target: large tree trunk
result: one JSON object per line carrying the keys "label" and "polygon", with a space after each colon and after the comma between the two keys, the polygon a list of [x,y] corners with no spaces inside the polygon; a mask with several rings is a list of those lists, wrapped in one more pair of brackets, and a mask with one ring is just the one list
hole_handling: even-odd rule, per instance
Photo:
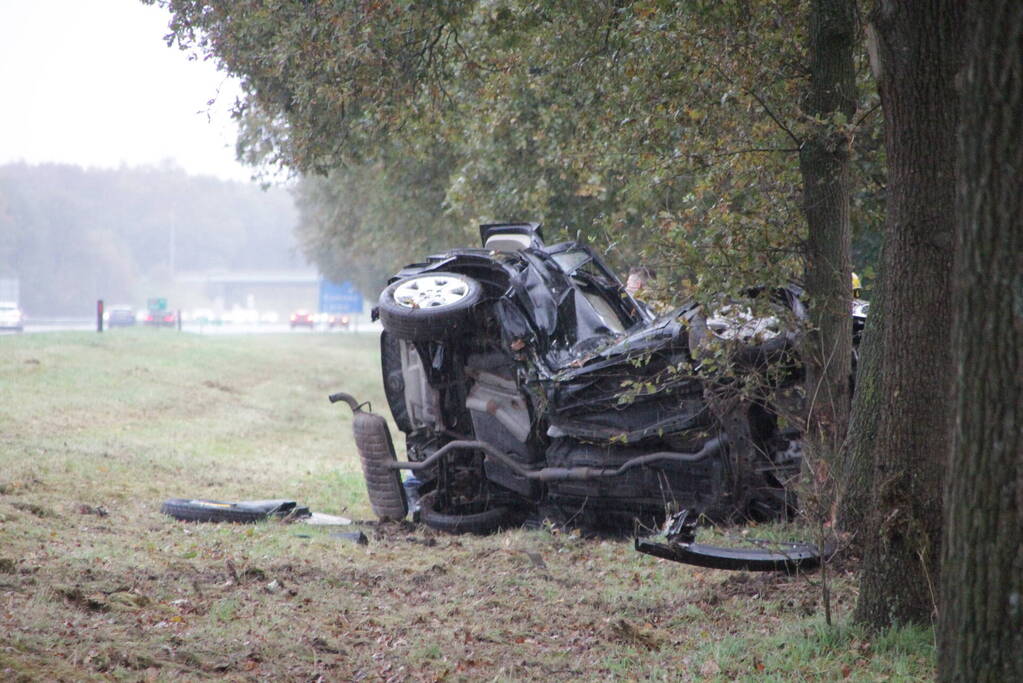
{"label": "large tree trunk", "polygon": [[928,623],[935,612],[939,570],[943,474],[951,444],[951,315],[949,303],[955,218],[955,139],[958,108],[954,82],[960,60],[961,0],[930,0],[912,3],[880,0],[872,16],[879,76],[878,83],[885,115],[889,181],[884,258],[884,316],[880,372],[881,402],[875,447],[871,510],[864,532],[865,550],[856,620],[876,629],[907,622]]}
{"label": "large tree trunk", "polygon": [[853,398],[850,423],[839,469],[836,474],[839,484],[838,526],[843,532],[852,532],[848,542],[849,551],[861,554],[865,544],[866,522],[872,502],[874,455],[879,419],[883,403],[883,387],[881,370],[883,329],[885,325],[883,272],[881,272],[870,307],[859,350],[856,374],[856,388]]}
{"label": "large tree trunk", "polygon": [[946,495],[946,533],[943,557],[941,590],[942,608],[939,632],[939,678],[946,681],[1023,681],[1023,186],[1023,4],[1017,0],[997,0],[979,5],[965,54],[959,149],[959,224],[956,261],[954,346],[957,395],[954,446]]}
{"label": "large tree trunk", "polygon": [[806,386],[808,405],[806,436],[810,454],[832,459],[840,448],[848,424],[851,347],[850,302],[851,298],[849,156],[848,126],[855,112],[856,96],[853,50],[855,38],[855,0],[814,0],[809,21],[810,85],[803,102],[804,113],[811,118],[808,135],[801,145],[800,162],[804,188],[804,210],[808,225],[806,279],[811,326],[802,350],[807,370]]}

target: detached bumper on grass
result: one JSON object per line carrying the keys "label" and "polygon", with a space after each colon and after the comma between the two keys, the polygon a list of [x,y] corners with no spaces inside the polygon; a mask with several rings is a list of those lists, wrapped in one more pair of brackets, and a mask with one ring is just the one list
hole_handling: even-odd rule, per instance
{"label": "detached bumper on grass", "polygon": [[230,502],[196,499],[169,499],[162,504],[161,512],[177,519],[185,521],[207,522],[257,523],[271,518],[282,519],[298,519],[312,516],[308,507],[300,506],[295,501],[282,499]]}

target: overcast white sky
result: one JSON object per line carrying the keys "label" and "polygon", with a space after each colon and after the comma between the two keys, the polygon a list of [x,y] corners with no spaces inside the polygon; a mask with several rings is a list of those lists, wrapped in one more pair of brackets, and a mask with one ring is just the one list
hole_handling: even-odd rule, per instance
{"label": "overcast white sky", "polygon": [[[234,161],[235,126],[228,113],[238,91],[237,83],[216,70],[212,62],[189,61],[186,53],[165,45],[169,13],[157,7],[143,5],[137,0],[0,0],[0,164],[17,161],[32,163],[55,162],[105,168],[159,164],[169,159],[187,172],[248,181],[252,171]],[[218,100],[212,107],[206,105],[212,97]]]}

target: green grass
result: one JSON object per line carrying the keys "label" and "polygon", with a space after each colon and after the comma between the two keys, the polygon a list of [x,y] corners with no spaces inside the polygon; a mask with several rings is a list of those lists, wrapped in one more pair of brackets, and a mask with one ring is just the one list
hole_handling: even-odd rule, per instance
{"label": "green grass", "polygon": [[340,388],[382,404],[378,378],[370,370],[377,354],[373,340],[363,335],[326,335],[241,337],[177,335],[155,330],[135,330],[113,334],[30,335],[0,339],[0,399],[5,478],[14,482],[75,480],[79,502],[159,500],[159,496],[295,497],[333,511],[345,506],[358,515],[368,513],[353,446],[348,434],[349,408],[329,404],[325,396]]}
{"label": "green grass", "polygon": [[[840,572],[834,581],[835,628],[822,625],[817,577],[751,575],[693,568],[640,555],[626,542],[586,539],[554,529],[513,531],[485,538],[443,536],[413,525],[360,524],[371,540],[366,547],[330,537],[332,529],[274,522],[252,525],[185,524],[159,514],[160,501],[173,496],[231,500],[287,496],[318,510],[364,520],[371,517],[351,434],[350,409],[327,403],[326,394],[344,389],[386,414],[379,377],[376,338],[366,335],[197,336],[143,329],[108,333],[64,333],[0,337],[0,680],[316,680],[606,680],[879,680],[927,680],[933,676],[932,633],[901,629],[870,639],[846,623],[855,595],[855,578]],[[757,537],[791,530],[754,529]]]}

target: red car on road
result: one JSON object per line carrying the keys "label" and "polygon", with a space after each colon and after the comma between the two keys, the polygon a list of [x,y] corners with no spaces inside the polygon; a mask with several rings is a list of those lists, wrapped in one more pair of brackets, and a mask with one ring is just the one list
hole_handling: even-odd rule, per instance
{"label": "red car on road", "polygon": [[299,309],[290,316],[290,328],[293,329],[297,327],[302,326],[313,328],[315,323],[314,320],[313,315],[310,311],[303,309]]}
{"label": "red car on road", "polygon": [[350,316],[345,314],[331,314],[328,318],[328,324],[331,329],[337,328],[344,329],[348,329],[351,321]]}
{"label": "red car on road", "polygon": [[151,326],[174,327],[177,325],[177,316],[175,311],[149,311],[146,315],[144,321],[144,325]]}

